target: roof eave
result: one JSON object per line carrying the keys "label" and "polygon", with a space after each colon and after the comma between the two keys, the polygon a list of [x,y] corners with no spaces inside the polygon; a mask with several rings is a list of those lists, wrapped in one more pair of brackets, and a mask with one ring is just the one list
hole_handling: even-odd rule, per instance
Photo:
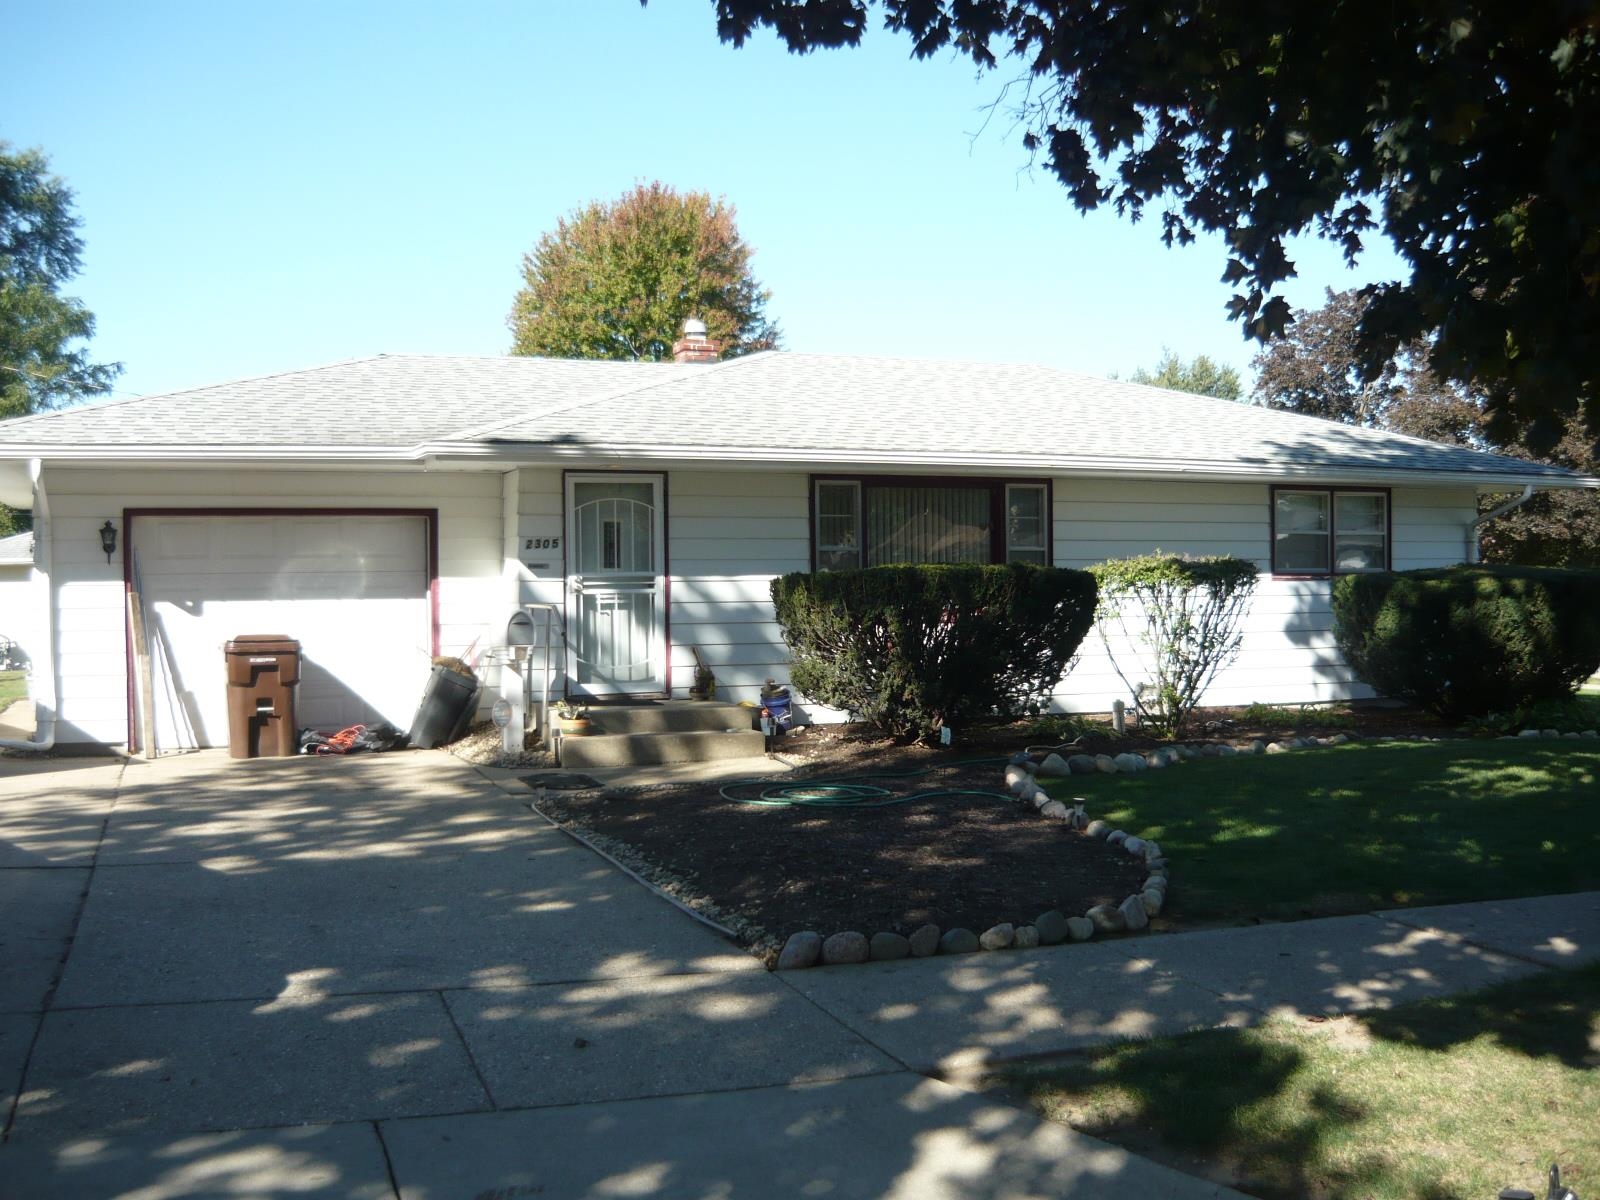
{"label": "roof eave", "polygon": [[584,459],[733,466],[750,464],[808,471],[823,469],[897,471],[919,473],[1036,475],[1262,483],[1302,480],[1333,484],[1371,484],[1378,481],[1417,486],[1471,486],[1480,491],[1517,490],[1530,483],[1540,489],[1600,489],[1600,478],[1564,473],[1441,470],[1380,463],[1360,468],[1316,463],[1191,460],[1163,458],[1092,458],[1037,454],[963,455],[958,462],[941,453],[885,453],[834,448],[814,450],[585,442],[563,443],[433,442],[411,447],[262,446],[243,448],[237,445],[57,446],[0,443],[0,460],[39,459],[56,464],[159,463],[215,466],[286,465],[337,467],[426,467],[502,470],[519,465],[569,464]]}
{"label": "roof eave", "polygon": [[585,442],[560,444],[538,443],[435,443],[419,446],[419,454],[429,463],[568,464],[579,458],[722,465],[750,464],[813,471],[820,469],[883,469],[964,474],[996,473],[1090,478],[1111,476],[1147,479],[1272,483],[1294,478],[1329,483],[1368,483],[1383,479],[1419,486],[1472,486],[1481,491],[1519,489],[1528,484],[1549,489],[1600,489],[1600,479],[1572,474],[1552,475],[1531,472],[1447,471],[1382,464],[1361,468],[1288,462],[1277,463],[1149,458],[1078,458],[1033,453],[1009,455],[963,455],[959,461],[935,453],[885,453],[836,449],[799,452],[788,449],[616,444]]}

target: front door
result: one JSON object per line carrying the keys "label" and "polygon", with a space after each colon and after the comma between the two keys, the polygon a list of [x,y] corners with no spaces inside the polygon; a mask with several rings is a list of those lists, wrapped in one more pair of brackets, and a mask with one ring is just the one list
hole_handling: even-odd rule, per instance
{"label": "front door", "polygon": [[568,680],[578,693],[595,696],[663,692],[666,682],[663,477],[658,475],[567,475],[566,495],[568,562],[567,592]]}

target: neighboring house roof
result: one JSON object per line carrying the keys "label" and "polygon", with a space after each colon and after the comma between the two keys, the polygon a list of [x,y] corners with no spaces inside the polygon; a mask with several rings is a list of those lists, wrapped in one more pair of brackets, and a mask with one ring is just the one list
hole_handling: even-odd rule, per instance
{"label": "neighboring house roof", "polygon": [[33,562],[33,535],[31,531],[0,538],[0,567],[13,566],[31,566]]}
{"label": "neighboring house roof", "polygon": [[1393,473],[1419,481],[1575,487],[1600,483],[1554,467],[1223,400],[1033,366],[769,352],[707,366],[400,355],[366,359],[159,396],[0,422],[0,457],[113,458],[480,460],[490,463],[579,459],[594,456],[829,466],[1183,477],[1368,479]]}

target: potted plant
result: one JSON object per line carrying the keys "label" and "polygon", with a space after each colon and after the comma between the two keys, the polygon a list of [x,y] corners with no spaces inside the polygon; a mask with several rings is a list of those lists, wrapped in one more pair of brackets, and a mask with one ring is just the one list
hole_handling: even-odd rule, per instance
{"label": "potted plant", "polygon": [[590,721],[588,709],[569,700],[562,700],[556,707],[555,711],[559,730],[563,736],[580,736],[590,733]]}

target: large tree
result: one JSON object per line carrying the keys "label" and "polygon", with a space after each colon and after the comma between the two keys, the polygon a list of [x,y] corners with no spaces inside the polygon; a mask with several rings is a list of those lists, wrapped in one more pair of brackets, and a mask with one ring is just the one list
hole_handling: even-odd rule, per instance
{"label": "large tree", "polygon": [[1360,326],[1370,302],[1354,289],[1338,292],[1326,291],[1322,308],[1297,311],[1285,335],[1266,346],[1255,358],[1254,400],[1268,406],[1334,420],[1460,444],[1482,444],[1483,398],[1478,392],[1441,379],[1429,366],[1429,345],[1421,338],[1402,346],[1374,372],[1363,371]]}
{"label": "large tree", "polygon": [[777,347],[781,332],[765,311],[770,295],[750,273],[751,249],[737,233],[734,208],[699,191],[682,194],[658,182],[636,187],[614,202],[593,202],[573,212],[544,235],[523,261],[524,287],[517,293],[509,320],[514,337],[513,354],[608,360],[666,360],[688,317],[700,318],[728,357]]}
{"label": "large tree", "polygon": [[79,272],[82,247],[70,189],[49,171],[47,158],[37,150],[17,150],[0,140],[0,418],[56,408],[108,391],[121,369],[119,364],[93,364],[83,343],[94,331],[94,318],[80,300],[59,294],[61,286]]}
{"label": "large tree", "polygon": [[1008,61],[1018,75],[1004,95],[1015,100],[1028,148],[1040,154],[1083,211],[1108,203],[1135,219],[1154,206],[1166,241],[1189,242],[1199,230],[1220,233],[1229,247],[1223,279],[1239,287],[1228,307],[1250,334],[1264,341],[1284,331],[1291,310],[1273,288],[1294,272],[1285,239],[1305,233],[1332,239],[1353,262],[1373,231],[1385,233],[1411,268],[1411,279],[1374,286],[1361,328],[1362,365],[1375,374],[1403,346],[1427,335],[1431,368],[1441,377],[1483,390],[1490,432],[1500,442],[1519,434],[1541,452],[1561,438],[1568,417],[1583,410],[1591,436],[1600,426],[1600,33],[1593,4],[1579,0],[1340,0],[1324,4],[1271,5],[1207,0],[715,0],[720,35],[737,45],[768,25],[796,52],[860,42],[871,7],[881,8],[887,28],[908,34],[919,58],[951,48],[989,69]]}
{"label": "large tree", "polygon": [[1239,400],[1243,396],[1240,376],[1236,368],[1218,363],[1202,353],[1186,363],[1171,349],[1164,349],[1161,359],[1153,370],[1139,367],[1129,377],[1130,382],[1230,400]]}

